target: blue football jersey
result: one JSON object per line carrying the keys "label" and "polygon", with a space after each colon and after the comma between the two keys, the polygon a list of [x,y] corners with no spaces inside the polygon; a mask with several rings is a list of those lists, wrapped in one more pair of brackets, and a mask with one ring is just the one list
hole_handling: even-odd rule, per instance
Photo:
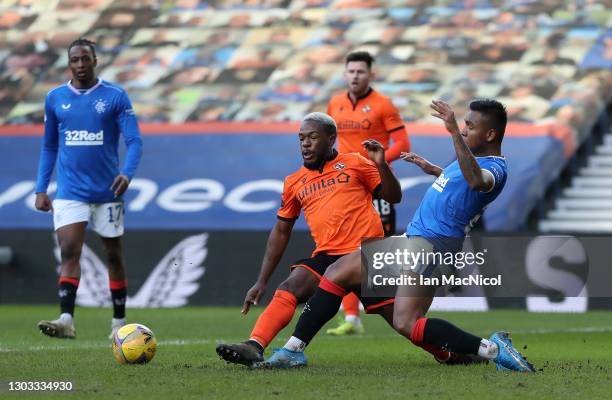
{"label": "blue football jersey", "polygon": [[[138,123],[127,94],[122,88],[99,79],[96,85],[86,90],[75,89],[69,82],[50,91],[45,99],[45,131],[37,178],[36,192],[46,192],[54,167],[57,161],[57,199],[77,200],[89,203],[103,203],[117,200],[110,188],[115,177],[121,173],[131,179],[139,163],[142,151],[142,143]],[[120,172],[119,166],[118,147],[120,134],[123,135],[127,150],[125,164]]]}
{"label": "blue football jersey", "polygon": [[[487,192],[476,191],[470,188],[461,171],[457,160],[446,167],[428,190],[408,227],[406,233],[410,236],[420,236],[433,239],[456,238],[463,239],[478,219],[488,204],[492,202],[501,192],[506,182],[507,174],[507,165],[504,157],[489,156],[475,158],[482,169],[492,174],[495,182],[493,188]],[[458,246],[462,241],[455,241]]]}

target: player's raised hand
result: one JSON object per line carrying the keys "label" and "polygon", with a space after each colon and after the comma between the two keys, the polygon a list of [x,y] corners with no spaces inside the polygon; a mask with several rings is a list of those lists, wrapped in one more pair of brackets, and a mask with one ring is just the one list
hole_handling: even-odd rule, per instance
{"label": "player's raised hand", "polygon": [[245,315],[249,312],[251,305],[257,305],[265,292],[266,288],[265,284],[257,282],[246,294],[243,306],[241,313]]}
{"label": "player's raised hand", "polygon": [[385,151],[383,146],[377,140],[369,139],[362,142],[362,144],[368,153],[369,158],[378,165],[379,165],[385,162]]}
{"label": "player's raised hand", "polygon": [[442,120],[445,124],[446,130],[452,134],[461,134],[453,111],[450,105],[440,100],[433,100],[430,106],[436,113],[431,113],[431,115]]}
{"label": "player's raised hand", "polygon": [[129,185],[130,182],[128,177],[124,175],[118,175],[114,180],[112,184],[110,189],[114,191],[114,195],[116,198],[121,196],[127,189]]}
{"label": "player's raised hand", "polygon": [[41,211],[47,212],[51,210],[52,210],[52,203],[49,198],[47,194],[42,192],[38,192],[40,193],[36,193],[35,204],[35,208]]}

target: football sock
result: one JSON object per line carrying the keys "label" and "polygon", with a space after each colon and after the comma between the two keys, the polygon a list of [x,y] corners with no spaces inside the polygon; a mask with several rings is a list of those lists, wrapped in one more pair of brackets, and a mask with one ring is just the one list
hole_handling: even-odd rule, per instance
{"label": "football sock", "polygon": [[430,344],[423,343],[423,332],[424,328],[427,318],[422,318],[417,320],[411,332],[410,339],[412,343],[422,348],[426,351],[433,355],[437,360],[442,361],[448,361],[451,357],[451,352],[447,350],[441,348]]}
{"label": "football sock", "polygon": [[291,336],[291,337],[284,346],[285,349],[295,352],[303,352],[307,344],[307,343],[298,338],[294,337],[296,336]]}
{"label": "football sock", "polygon": [[420,347],[434,356],[438,361],[443,362],[448,361],[451,357],[452,353],[450,351],[431,345],[424,344],[420,346],[418,347]]}
{"label": "football sock", "polygon": [[259,317],[250,335],[250,339],[258,343],[265,349],[274,338],[292,319],[297,305],[297,299],[292,292],[278,289],[275,293],[271,301],[264,311]]}
{"label": "football sock", "polygon": [[125,325],[126,323],[126,322],[125,318],[112,318],[111,323],[111,327],[113,328],[117,327],[121,327]]}
{"label": "football sock", "polygon": [[350,322],[352,324],[356,326],[360,326],[361,324],[361,318],[360,318],[356,315],[348,315],[344,317],[344,319],[346,322]]}
{"label": "football sock", "polygon": [[64,324],[71,325],[73,322],[73,316],[70,314],[66,313],[62,313],[60,316],[59,320]]}
{"label": "football sock", "polygon": [[413,326],[410,336],[411,341],[418,345],[423,344],[433,346],[440,349],[446,349],[452,352],[460,354],[469,354],[478,355],[478,353],[482,339],[467,332],[460,329],[447,321],[435,318],[419,318]]}
{"label": "football sock", "polygon": [[[317,289],[314,294],[305,306],[292,336],[297,338],[307,345],[322,327],[331,319],[336,315],[337,311],[346,292],[346,290],[323,276]],[[301,350],[292,350],[296,352]]]}
{"label": "football sock", "polygon": [[342,301],[342,305],[344,310],[345,320],[351,322],[355,324],[359,324],[359,314],[360,316],[359,305],[360,301],[356,294],[351,292],[345,296]]}
{"label": "football sock", "polygon": [[113,318],[117,319],[121,319],[125,318],[125,310],[127,294],[127,280],[117,280],[119,281],[110,280],[109,284],[113,306]]}
{"label": "football sock", "polygon": [[68,314],[72,316],[74,315],[75,303],[76,295],[79,283],[79,279],[70,277],[66,277],[62,276],[59,280],[59,290],[60,304],[61,314]]}
{"label": "football sock", "polygon": [[487,359],[491,360],[496,358],[499,353],[499,348],[497,344],[487,339],[482,338],[480,344],[478,351],[478,356]]}
{"label": "football sock", "polygon": [[346,315],[345,317],[345,321],[348,322],[352,323],[353,325],[358,326],[362,324],[361,319],[360,320],[359,316],[353,315]]}

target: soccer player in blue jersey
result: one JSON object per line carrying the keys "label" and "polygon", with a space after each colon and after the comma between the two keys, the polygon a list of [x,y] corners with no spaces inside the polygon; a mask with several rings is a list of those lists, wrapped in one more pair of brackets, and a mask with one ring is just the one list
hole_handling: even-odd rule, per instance
{"label": "soccer player in blue jersey", "polygon": [[[436,176],[436,180],[428,190],[407,229],[409,251],[416,253],[424,250],[444,253],[461,251],[464,237],[487,205],[500,194],[505,184],[507,175],[506,161],[501,155],[501,146],[507,120],[506,110],[502,104],[494,100],[472,100],[465,118],[465,128],[460,131],[451,107],[442,101],[432,101],[433,116],[443,120],[452,138],[457,160],[443,169],[412,153],[403,153],[402,158],[417,165],[426,173]],[[500,332],[494,334],[488,339],[475,336],[441,319],[425,317],[433,300],[436,288],[432,286],[398,286],[394,303],[377,310],[400,334],[431,353],[441,362],[439,355],[447,350],[448,357],[457,356],[470,357],[463,360],[491,360],[501,369],[530,372],[535,369],[513,346],[506,333]],[[357,251],[341,258],[328,268],[315,293],[306,306],[292,336],[283,349],[276,352],[260,366],[267,367],[284,368],[303,366],[307,363],[303,351],[322,326],[333,317],[343,297],[349,290],[359,291],[361,283],[361,254]],[[420,263],[411,267],[409,271],[394,271],[398,275],[403,272],[414,276],[419,283],[418,275],[429,277],[454,272],[454,265]],[[388,314],[392,305],[392,319]]]}
{"label": "soccer player in blue jersey", "polygon": [[[59,281],[60,317],[55,320],[38,322],[38,328],[46,335],[59,338],[75,338],[74,317],[75,300],[80,278],[80,257],[85,235],[86,226],[90,224],[92,228],[101,238],[106,254],[113,308],[113,317],[111,323],[111,335],[125,323],[125,304],[127,296],[127,280],[120,239],[124,231],[124,207],[122,196],[128,187],[141,158],[142,146],[139,127],[127,93],[121,88],[97,78],[95,71],[97,61],[94,42],[81,38],[73,42],[68,49],[69,66],[73,78],[68,82],[50,91],[45,99],[45,130],[37,177],[35,206],[39,211],[53,211],[54,228],[56,232],[61,252],[61,269]],[[56,163],[57,167],[57,193],[52,203],[46,192]],[[123,168],[119,170],[118,147],[121,133],[127,148],[126,159]]]}

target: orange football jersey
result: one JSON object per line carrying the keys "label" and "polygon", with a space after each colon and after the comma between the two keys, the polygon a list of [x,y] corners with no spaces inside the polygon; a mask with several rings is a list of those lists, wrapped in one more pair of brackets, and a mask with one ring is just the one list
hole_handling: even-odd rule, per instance
{"label": "orange football jersey", "polygon": [[303,166],[296,172],[285,178],[281,207],[278,212],[278,218],[291,219],[297,218],[302,209],[316,246],[313,256],[322,252],[332,255],[346,254],[358,249],[363,238],[384,237],[381,220],[372,204],[372,193],[381,182],[378,170],[373,162],[356,153],[337,154],[333,160],[326,162],[322,171],[308,169]]}
{"label": "orange football jersey", "polygon": [[390,134],[405,127],[398,111],[389,98],[370,88],[366,94],[358,99],[357,103],[353,104],[347,92],[332,97],[328,104],[327,112],[336,122],[338,130],[338,149],[340,153],[358,152],[367,158],[367,153],[362,144],[363,140],[374,139],[381,143],[386,150],[389,146],[389,140]]}

